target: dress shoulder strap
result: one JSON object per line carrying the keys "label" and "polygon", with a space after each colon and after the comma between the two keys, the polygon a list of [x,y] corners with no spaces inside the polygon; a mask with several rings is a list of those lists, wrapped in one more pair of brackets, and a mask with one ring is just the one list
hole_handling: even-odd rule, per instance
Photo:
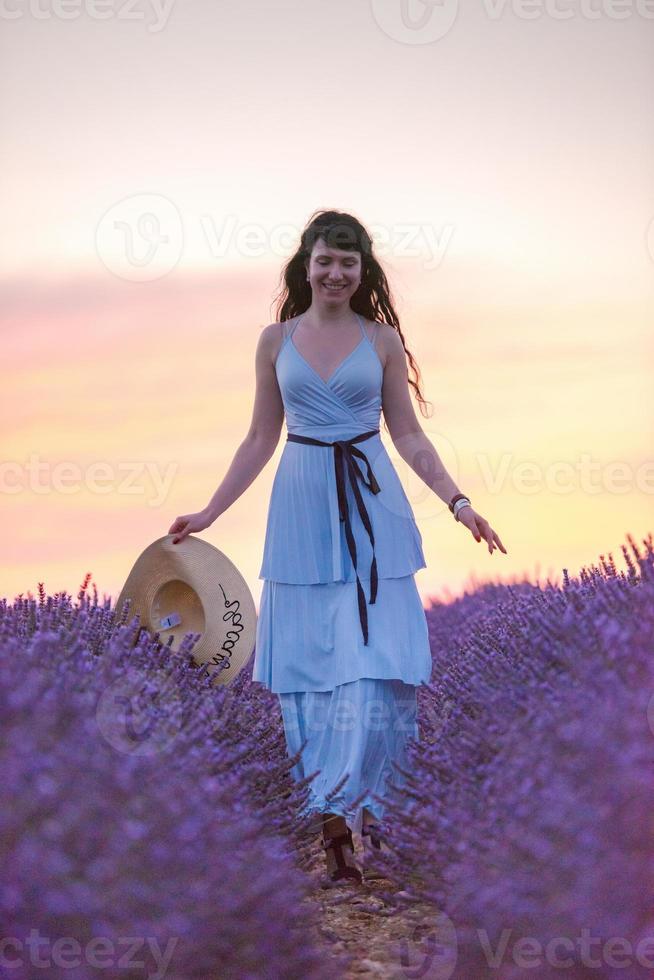
{"label": "dress shoulder strap", "polygon": [[[356,313],[362,335],[370,342],[374,349],[380,325],[376,321],[373,325],[372,332],[372,340],[368,335],[367,329],[364,325],[362,317]],[[289,326],[290,320],[282,322],[282,331],[283,341],[291,337],[302,318],[303,314],[300,314],[289,331]]]}
{"label": "dress shoulder strap", "polygon": [[368,340],[368,341],[374,349],[380,325],[376,320],[373,324],[371,337],[368,336],[367,328],[364,326],[362,318],[356,313],[363,336]]}
{"label": "dress shoulder strap", "polygon": [[299,323],[303,315],[304,314],[300,314],[297,318],[289,332],[288,328],[288,324],[291,321],[286,321],[285,328],[286,332],[285,334],[285,338],[291,337]]}
{"label": "dress shoulder strap", "polygon": [[289,331],[290,320],[285,320],[281,322],[282,342],[283,344],[292,333],[292,329]]}
{"label": "dress shoulder strap", "polygon": [[363,318],[359,314],[355,312],[355,314],[357,317],[362,335],[372,346],[374,348],[376,337],[376,332],[373,326],[372,341],[368,334],[367,328],[363,322]]}

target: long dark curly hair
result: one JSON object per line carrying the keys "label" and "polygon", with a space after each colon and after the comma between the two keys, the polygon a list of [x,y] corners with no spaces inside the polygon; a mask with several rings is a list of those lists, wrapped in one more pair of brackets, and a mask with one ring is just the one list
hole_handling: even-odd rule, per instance
{"label": "long dark curly hair", "polygon": [[372,321],[385,322],[394,328],[399,335],[415,378],[408,380],[415,390],[422,414],[428,417],[422,407],[427,404],[420,389],[420,371],[411,353],[406,346],[386,276],[374,253],[372,241],[364,226],[351,214],[333,210],[318,210],[312,214],[302,233],[298,249],[285,265],[280,276],[280,291],[276,299],[275,318],[281,322],[303,313],[310,307],[312,300],[312,288],[307,280],[305,262],[309,260],[316,240],[322,239],[327,247],[360,252],[362,267],[361,284],[351,299],[351,307],[355,312]]}

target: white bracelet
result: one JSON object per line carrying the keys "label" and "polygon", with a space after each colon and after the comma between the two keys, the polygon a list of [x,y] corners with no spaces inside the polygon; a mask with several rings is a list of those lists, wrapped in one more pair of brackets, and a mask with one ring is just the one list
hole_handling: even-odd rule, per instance
{"label": "white bracelet", "polygon": [[459,511],[463,508],[467,506],[471,506],[470,502],[467,498],[463,498],[456,502],[453,506],[453,512],[455,520],[459,521],[458,515]]}

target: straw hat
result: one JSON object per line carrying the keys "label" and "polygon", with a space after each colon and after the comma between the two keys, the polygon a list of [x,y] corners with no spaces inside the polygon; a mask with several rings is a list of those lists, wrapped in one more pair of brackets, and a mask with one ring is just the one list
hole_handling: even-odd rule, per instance
{"label": "straw hat", "polygon": [[115,606],[116,614],[120,616],[125,599],[131,599],[128,615],[129,622],[138,614],[140,626],[160,635],[161,642],[166,643],[170,635],[175,638],[170,648],[176,651],[186,633],[201,633],[191,652],[192,657],[198,665],[206,664],[214,684],[224,684],[236,677],[252,653],[256,636],[256,612],[253,598],[245,580],[237,568],[221,551],[202,539],[189,535],[177,544],[172,544],[173,534],[169,534],[150,544],[137,559],[125,583]]}

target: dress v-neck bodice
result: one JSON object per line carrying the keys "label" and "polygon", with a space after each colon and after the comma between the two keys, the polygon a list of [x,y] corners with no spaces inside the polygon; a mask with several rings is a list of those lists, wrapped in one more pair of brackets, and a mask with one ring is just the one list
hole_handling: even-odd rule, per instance
{"label": "dress v-neck bodice", "polygon": [[[322,447],[286,441],[273,482],[260,578],[295,584],[355,580],[338,504],[333,452]],[[285,337],[274,365],[283,402],[288,433],[325,441],[351,439],[365,431],[379,429],[382,404],[383,366],[358,314],[362,337],[358,345],[345,356],[326,382],[303,357],[291,340],[298,321]],[[408,499],[378,432],[363,444],[381,491],[373,495],[363,486],[366,507],[374,529],[378,578],[406,576],[426,566],[421,537]],[[355,519],[352,526],[361,568],[369,568],[372,557],[371,543],[361,522]],[[359,513],[349,482],[346,489],[350,515]]]}
{"label": "dress v-neck bodice", "polygon": [[[343,357],[341,361],[338,365],[332,372],[328,379],[323,379],[317,370],[313,368],[306,358],[301,353],[298,349],[293,339],[293,335],[302,319],[304,314],[300,315],[289,333],[287,337],[289,343],[311,371],[324,383],[328,385],[333,380],[340,370],[357,352],[360,346],[368,340],[361,317],[355,313],[359,326],[362,335],[359,341],[351,352]],[[371,342],[373,348],[375,344]]]}
{"label": "dress v-neck bodice", "polygon": [[361,332],[361,339],[354,349],[344,357],[327,381],[314,369],[300,352],[293,341],[293,335],[301,319],[301,315],[283,340],[275,365],[276,373],[284,406],[288,432],[322,438],[347,438],[364,430],[378,427],[382,404],[381,394],[383,368],[379,357],[366,333],[361,317],[356,313]]}
{"label": "dress v-neck bodice", "polygon": [[383,366],[360,317],[361,339],[353,350],[345,355],[327,379],[321,377],[295,346],[292,337],[299,321],[288,323],[275,365],[288,431],[272,484],[259,578],[264,580],[257,626],[256,653],[252,679],[282,696],[290,692],[327,692],[360,679],[381,679],[412,685],[428,683],[432,668],[427,621],[412,573],[426,566],[421,536],[403,486],[383,443],[379,426],[382,403]]}

